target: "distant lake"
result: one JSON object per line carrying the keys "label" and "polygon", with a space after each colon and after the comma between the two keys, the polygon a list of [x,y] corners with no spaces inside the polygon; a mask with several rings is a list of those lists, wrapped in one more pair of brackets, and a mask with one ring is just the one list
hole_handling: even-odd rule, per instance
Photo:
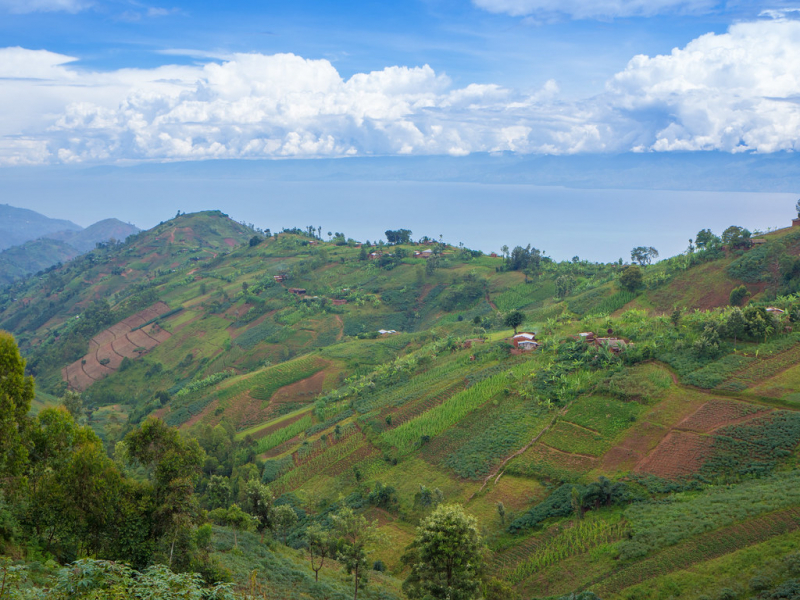
{"label": "distant lake", "polygon": [[788,226],[794,215],[795,194],[777,193],[587,189],[508,184],[450,183],[372,181],[294,182],[228,178],[220,179],[160,175],[139,177],[122,170],[112,175],[0,178],[0,202],[36,210],[48,216],[72,220],[84,226],[112,216],[148,228],[175,215],[178,210],[186,212],[207,209],[221,209],[235,219],[275,231],[285,227],[322,226],[323,233],[339,231],[359,240],[378,239],[386,229],[411,228],[414,238],[426,235],[490,252],[508,246],[531,244],[559,260],[577,255],[593,261],[628,260],[632,246],[655,246],[664,258],[683,251],[701,228],[709,228],[718,234],[731,224],[760,229]]}

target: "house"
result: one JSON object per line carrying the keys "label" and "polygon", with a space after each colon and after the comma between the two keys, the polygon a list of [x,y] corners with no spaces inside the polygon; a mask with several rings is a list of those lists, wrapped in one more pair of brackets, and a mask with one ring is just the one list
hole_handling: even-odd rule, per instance
{"label": "house", "polygon": [[345,299],[332,299],[331,304],[336,306],[343,305],[347,304],[348,301]]}
{"label": "house", "polygon": [[495,252],[491,252],[489,256],[493,258],[497,258],[498,256],[499,255]]}
{"label": "house", "polygon": [[532,349],[539,345],[535,340],[536,334],[532,332],[520,332],[511,338],[512,345],[516,348],[525,349]]}
{"label": "house", "polygon": [[535,341],[531,340],[524,340],[516,343],[516,347],[520,350],[524,352],[526,351],[530,351],[534,350],[539,347],[539,343]]}
{"label": "house", "polygon": [[298,295],[302,295],[306,294],[307,289],[303,288],[290,288],[287,290],[291,293]]}
{"label": "house", "polygon": [[377,332],[381,335],[389,335],[396,334],[399,333],[395,330],[387,330],[381,329]]}
{"label": "house", "polygon": [[769,308],[765,308],[766,312],[779,315],[785,313],[785,311],[781,309],[774,307],[767,307]]}
{"label": "house", "polygon": [[761,237],[757,238],[752,238],[751,241],[753,245],[759,245],[764,244],[768,241],[764,238],[759,238]]}
{"label": "house", "polygon": [[368,255],[368,256],[370,260],[372,260],[379,259],[383,254],[380,252],[373,252]]}
{"label": "house", "polygon": [[285,279],[285,277],[281,275],[274,275],[273,277],[274,281],[279,282],[279,283],[284,281]]}
{"label": "house", "polygon": [[311,240],[310,242],[309,240],[309,245],[315,246],[319,244],[319,241],[315,240]]}

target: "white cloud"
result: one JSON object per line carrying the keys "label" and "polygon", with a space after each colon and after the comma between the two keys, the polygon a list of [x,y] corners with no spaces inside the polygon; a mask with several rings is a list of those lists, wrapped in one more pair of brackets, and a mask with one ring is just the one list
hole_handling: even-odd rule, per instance
{"label": "white cloud", "polygon": [[70,56],[18,48],[0,49],[0,164],[95,161],[150,160],[424,154],[467,154],[473,152],[559,153],[690,150],[757,151],[800,150],[800,21],[771,19],[733,25],[726,34],[706,34],[665,56],[634,56],[625,69],[610,79],[603,94],[577,102],[562,101],[556,81],[548,81],[540,90],[524,93],[492,84],[472,84],[455,89],[447,76],[430,68],[394,66],[344,79],[330,62],[291,55],[239,54],[198,65],[121,70],[101,73],[82,71]]}
{"label": "white cloud", "polygon": [[676,12],[685,14],[709,12],[718,4],[718,0],[472,0],[476,6],[490,12],[508,14],[512,16],[550,17],[562,15],[577,19],[602,19],[620,17],[653,16],[659,14]]}
{"label": "white cloud", "polygon": [[36,12],[63,12],[76,13],[92,6],[93,2],[90,0],[0,0],[0,10],[21,14]]}

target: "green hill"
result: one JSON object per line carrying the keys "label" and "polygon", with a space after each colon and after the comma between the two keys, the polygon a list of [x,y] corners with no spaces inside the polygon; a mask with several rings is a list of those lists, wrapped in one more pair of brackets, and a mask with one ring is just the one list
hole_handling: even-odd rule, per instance
{"label": "green hill", "polygon": [[[331,515],[346,506],[374,522],[382,537],[371,547],[370,566],[378,567],[367,597],[404,597],[399,584],[410,572],[402,557],[420,522],[440,503],[459,503],[476,518],[488,552],[481,587],[487,598],[556,598],[585,590],[603,598],[778,598],[796,588],[800,561],[798,450],[800,443],[800,334],[792,330],[800,314],[800,232],[784,230],[761,237],[764,242],[709,240],[703,248],[639,268],[641,283],[624,288],[627,265],[553,261],[531,249],[516,248],[506,259],[443,244],[406,244],[366,248],[340,234],[327,242],[302,229],[266,236],[214,212],[180,216],[118,244],[99,248],[43,275],[6,287],[0,297],[0,326],[15,334],[46,405],[69,388],[80,392],[88,421],[109,450],[153,416],[197,440],[205,454],[194,497],[214,522],[230,504],[246,505],[246,489],[253,480],[266,485],[277,506],[291,506],[298,520],[268,535],[266,544],[243,532],[237,546],[230,528],[215,528],[213,554],[242,588],[266,586],[275,597],[317,597],[310,568],[299,559],[310,526],[332,527]],[[504,317],[516,309],[525,315],[522,329],[535,333],[540,347],[527,353],[513,347]],[[351,589],[336,578],[341,565],[333,561],[322,573],[330,597],[343,597]],[[742,286],[740,307],[730,306],[733,290]]]}

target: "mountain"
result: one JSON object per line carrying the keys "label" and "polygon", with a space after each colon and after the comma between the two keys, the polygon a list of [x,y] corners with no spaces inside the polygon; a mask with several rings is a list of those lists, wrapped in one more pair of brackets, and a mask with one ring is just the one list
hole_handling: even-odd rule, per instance
{"label": "mountain", "polygon": [[[800,534],[800,333],[793,331],[800,316],[800,228],[786,228],[753,239],[739,230],[703,239],[701,248],[648,265],[551,260],[521,246],[498,258],[453,245],[425,242],[367,247],[341,236],[321,241],[309,230],[293,229],[267,236],[216,211],[181,215],[117,244],[97,248],[37,277],[19,281],[0,292],[0,328],[13,332],[41,391],[40,407],[70,389],[80,394],[87,421],[119,462],[124,460],[126,434],[144,431],[157,418],[203,448],[192,496],[215,525],[205,552],[241,586],[261,584],[273,597],[344,598],[353,591],[338,562],[327,561],[318,580],[296,550],[305,551],[309,526],[332,527],[331,515],[347,507],[374,524],[383,537],[370,548],[371,579],[364,598],[404,598],[400,583],[411,572],[402,557],[421,523],[440,504],[458,503],[474,518],[487,550],[481,585],[486,598],[779,598],[796,588]],[[246,507],[253,480],[265,485],[276,506],[291,506],[295,519],[260,536],[236,529],[233,504]],[[523,344],[506,323],[515,310],[522,314]],[[52,549],[58,561],[72,555],[67,534]]]}
{"label": "mountain", "polygon": [[97,243],[106,242],[110,240],[123,241],[129,236],[139,232],[139,228],[133,225],[114,218],[108,218],[79,231],[71,231],[67,230],[45,235],[44,237],[64,241],[81,253],[94,249]]}
{"label": "mountain", "polygon": [[80,231],[81,227],[67,220],[51,219],[32,210],[14,207],[6,204],[0,204],[0,250],[21,244],[27,241],[33,240],[52,233],[63,231],[75,232]]}
{"label": "mountain", "polygon": [[113,218],[100,221],[84,229],[66,229],[46,233],[40,238],[7,248],[0,253],[0,286],[8,284],[27,275],[47,269],[57,264],[68,261],[94,248],[99,243],[104,243],[111,240],[124,241],[127,237],[141,231],[136,227]]}

